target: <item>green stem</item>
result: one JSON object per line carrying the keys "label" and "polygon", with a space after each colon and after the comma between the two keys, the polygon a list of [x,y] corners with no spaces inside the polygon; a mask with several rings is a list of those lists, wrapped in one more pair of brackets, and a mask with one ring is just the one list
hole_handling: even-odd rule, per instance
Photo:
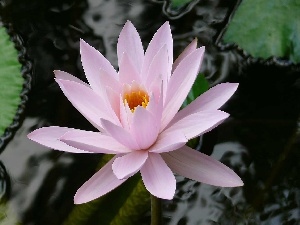
{"label": "green stem", "polygon": [[162,225],[162,206],[161,199],[158,198],[152,195],[151,196],[151,225]]}

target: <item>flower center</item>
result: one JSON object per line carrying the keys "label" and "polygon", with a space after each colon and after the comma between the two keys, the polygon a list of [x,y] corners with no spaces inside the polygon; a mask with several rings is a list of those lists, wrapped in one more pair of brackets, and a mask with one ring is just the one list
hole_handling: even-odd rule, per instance
{"label": "flower center", "polygon": [[141,106],[145,108],[147,107],[149,100],[149,96],[146,91],[140,90],[135,90],[137,91],[132,91],[129,93],[125,93],[123,99],[124,103],[126,102],[128,105],[131,111],[134,112],[137,106]]}

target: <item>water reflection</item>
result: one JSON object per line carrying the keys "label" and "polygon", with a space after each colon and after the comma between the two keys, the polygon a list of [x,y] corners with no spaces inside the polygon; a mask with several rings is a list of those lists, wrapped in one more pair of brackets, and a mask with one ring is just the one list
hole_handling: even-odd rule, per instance
{"label": "water reflection", "polygon": [[73,195],[82,183],[91,176],[99,159],[86,155],[63,154],[59,152],[50,150],[44,147],[34,144],[25,137],[37,123],[36,119],[28,119],[24,121],[23,125],[17,133],[13,142],[9,144],[6,151],[1,155],[1,159],[6,163],[12,182],[12,186],[10,202],[13,211],[17,212],[24,224],[61,224],[65,215],[73,208]]}
{"label": "water reflection", "polygon": [[4,165],[0,160],[0,204],[8,199],[9,199],[11,190],[10,178]]}

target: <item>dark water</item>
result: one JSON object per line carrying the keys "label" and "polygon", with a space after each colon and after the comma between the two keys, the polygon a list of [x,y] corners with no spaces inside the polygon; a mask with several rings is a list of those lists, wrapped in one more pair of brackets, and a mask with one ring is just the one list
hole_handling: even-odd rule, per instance
{"label": "dark water", "polygon": [[[116,44],[119,33],[126,20],[131,20],[138,30],[146,47],[154,32],[165,21],[169,19],[174,37],[175,52],[177,56],[193,38],[197,37],[200,45],[205,45],[207,50],[202,70],[211,85],[223,82],[240,82],[237,94],[222,108],[232,116],[216,129],[204,135],[199,141],[198,149],[223,162],[240,175],[246,186],[239,188],[219,188],[178,177],[176,196],[172,201],[165,201],[163,205],[163,213],[165,224],[192,225],[238,224],[253,225],[295,225],[300,223],[300,78],[300,67],[286,62],[271,59],[265,62],[253,59],[236,48],[220,46],[216,41],[227,23],[237,1],[211,0],[194,1],[190,4],[178,9],[163,1],[117,1],[91,0],[87,1],[71,0],[60,1],[32,0],[1,0],[1,18],[4,24],[9,24],[22,39],[28,56],[33,63],[32,87],[24,116],[24,120],[21,126],[0,156],[0,224],[60,225],[65,222],[73,207],[73,196],[76,191],[94,172],[100,156],[68,154],[51,150],[29,141],[25,136],[31,131],[39,127],[52,125],[72,127],[89,130],[94,129],[68,102],[54,81],[53,70],[57,69],[69,72],[85,80],[79,57],[79,39],[82,38],[99,50],[116,66]],[[149,224],[150,218],[146,212],[137,224]],[[102,224],[95,215],[86,224]]]}

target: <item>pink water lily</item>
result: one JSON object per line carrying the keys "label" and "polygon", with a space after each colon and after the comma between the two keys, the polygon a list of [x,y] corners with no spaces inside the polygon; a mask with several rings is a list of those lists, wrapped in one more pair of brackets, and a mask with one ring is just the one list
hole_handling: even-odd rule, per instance
{"label": "pink water lily", "polygon": [[80,42],[80,50],[82,63],[89,85],[64,71],[54,71],[57,82],[67,98],[80,113],[100,131],[95,132],[63,127],[44,127],[36,130],[28,135],[29,139],[48,147],[67,152],[78,153],[99,153],[116,154],[113,158],[81,187],[77,192],[74,198],[76,204],[84,203],[97,198],[109,192],[124,182],[131,176],[140,171],[146,189],[155,196],[165,199],[172,199],[175,193],[176,181],[173,172],[200,182],[223,187],[231,187],[244,185],[241,179],[229,168],[216,160],[185,145],[189,140],[211,130],[230,115],[218,109],[232,96],[239,84],[227,83],[220,84],[207,91],[186,107],[179,111],[181,106],[192,86],[198,73],[204,54],[204,47],[197,48],[197,40],[192,41],[173,64],[173,41],[170,27],[168,22],[162,25],[154,35],[145,53],[138,33],[132,23],[128,21],[122,30],[118,40],[117,49],[119,72],[116,71],[110,63],[102,54],[82,40]]}

